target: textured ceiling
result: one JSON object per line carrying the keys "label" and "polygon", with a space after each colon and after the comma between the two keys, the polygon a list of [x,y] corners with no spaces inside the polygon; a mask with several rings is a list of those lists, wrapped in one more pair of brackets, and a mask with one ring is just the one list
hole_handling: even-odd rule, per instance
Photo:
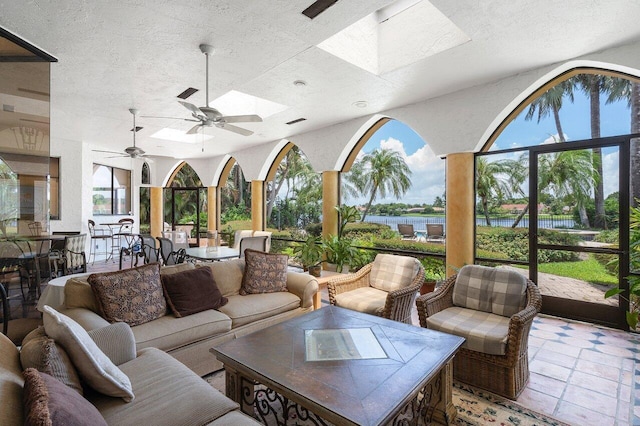
{"label": "textured ceiling", "polygon": [[[134,107],[143,115],[189,118],[189,112],[177,103],[177,95],[190,86],[201,90],[187,100],[201,107],[205,102],[205,58],[197,46],[205,42],[215,47],[210,63],[210,101],[234,90],[290,107],[258,123],[238,124],[256,132],[249,138],[214,128],[205,129],[213,138],[205,141],[205,152],[201,153],[201,144],[176,143],[149,137],[164,126],[186,131],[194,124],[182,120],[139,118],[137,124],[144,127],[137,135],[137,144],[150,154],[187,157],[215,156],[434,97],[639,39],[640,2],[635,0],[569,1],[538,0],[458,1],[434,0],[430,2],[471,40],[378,76],[316,47],[319,43],[393,2],[385,0],[341,0],[312,21],[301,13],[312,1],[283,0],[175,1],[164,0],[102,1],[61,0],[12,2],[0,1],[0,25],[56,57],[60,61],[51,65],[51,139],[79,140],[110,150],[121,150],[131,145],[131,116],[127,109]],[[426,50],[420,24],[411,30]],[[411,47],[414,38],[405,35],[398,45]],[[308,120],[289,126],[284,123],[302,117]],[[356,101],[367,101],[365,109],[353,105]],[[305,80],[306,86],[294,86],[294,80]]]}

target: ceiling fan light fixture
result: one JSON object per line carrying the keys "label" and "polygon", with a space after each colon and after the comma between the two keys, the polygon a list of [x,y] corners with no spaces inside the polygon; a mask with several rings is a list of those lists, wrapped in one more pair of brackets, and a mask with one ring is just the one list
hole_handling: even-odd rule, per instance
{"label": "ceiling fan light fixture", "polygon": [[299,87],[303,87],[307,85],[306,81],[302,80],[295,80],[293,83],[294,86]]}
{"label": "ceiling fan light fixture", "polygon": [[358,108],[366,108],[368,105],[367,101],[357,101],[352,104],[352,105]]}

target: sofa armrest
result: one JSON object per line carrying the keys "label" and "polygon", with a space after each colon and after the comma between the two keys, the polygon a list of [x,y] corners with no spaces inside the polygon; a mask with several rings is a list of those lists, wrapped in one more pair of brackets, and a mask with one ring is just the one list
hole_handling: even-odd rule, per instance
{"label": "sofa armrest", "polygon": [[88,331],[89,335],[96,344],[115,365],[120,365],[131,360],[136,358],[136,344],[134,336],[129,325],[123,322],[117,322],[107,326]]}
{"label": "sofa armrest", "polygon": [[70,308],[62,309],[58,310],[65,315],[69,316],[71,318],[83,327],[87,331],[108,326],[110,323],[102,317],[89,309],[81,308]]}
{"label": "sofa armrest", "polygon": [[313,305],[313,299],[319,288],[317,279],[312,275],[304,273],[288,272],[287,275],[287,288],[289,292],[297,296],[301,299],[301,308],[311,308]]}

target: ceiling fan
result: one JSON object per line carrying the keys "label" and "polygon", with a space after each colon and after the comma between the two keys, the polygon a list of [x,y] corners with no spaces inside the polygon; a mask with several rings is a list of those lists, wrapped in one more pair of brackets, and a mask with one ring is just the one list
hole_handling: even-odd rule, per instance
{"label": "ceiling fan", "polygon": [[262,122],[262,118],[256,114],[244,115],[226,116],[216,109],[209,106],[209,55],[213,53],[213,46],[205,44],[200,44],[199,47],[202,53],[204,53],[206,58],[206,104],[202,107],[198,107],[188,102],[180,101],[178,102],[191,112],[192,118],[158,117],[144,116],[150,118],[164,118],[181,119],[187,121],[198,122],[186,134],[196,134],[200,128],[213,126],[245,136],[253,134],[251,131],[228,123],[249,122]]}
{"label": "ceiling fan", "polygon": [[136,146],[136,132],[139,130],[136,126],[136,117],[138,110],[134,108],[128,109],[133,116],[133,146],[128,147],[124,149],[124,152],[109,151],[101,150],[92,150],[98,152],[110,153],[115,154],[119,154],[118,157],[143,158],[143,157],[147,158],[145,155],[145,151],[140,148]]}

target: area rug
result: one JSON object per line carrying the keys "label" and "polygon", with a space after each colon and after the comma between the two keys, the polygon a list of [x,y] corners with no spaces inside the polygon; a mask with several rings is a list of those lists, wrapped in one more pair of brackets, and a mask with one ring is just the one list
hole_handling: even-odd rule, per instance
{"label": "area rug", "polygon": [[[568,424],[521,406],[514,402],[487,392],[480,390],[464,384],[454,383],[453,392],[453,401],[458,414],[454,424],[464,426],[482,426],[486,425],[505,426],[570,426]],[[224,393],[224,372],[217,372],[204,378],[210,385]],[[295,410],[292,410],[286,425],[303,426],[317,424],[310,421],[305,421],[297,417]]]}

